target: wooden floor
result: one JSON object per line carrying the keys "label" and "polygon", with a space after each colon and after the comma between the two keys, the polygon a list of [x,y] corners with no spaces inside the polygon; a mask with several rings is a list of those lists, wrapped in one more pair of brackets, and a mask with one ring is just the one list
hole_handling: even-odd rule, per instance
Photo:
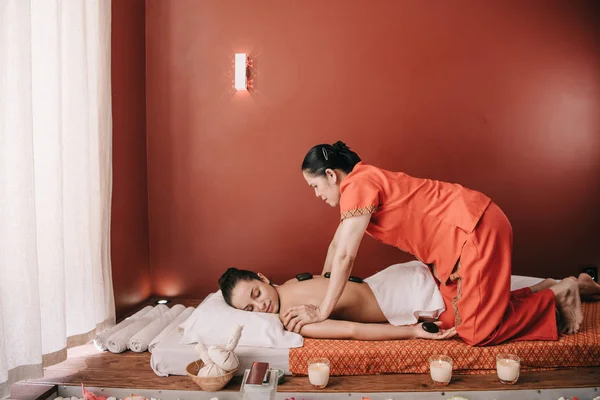
{"label": "wooden floor", "polygon": [[[27,382],[36,384],[85,385],[89,387],[114,388],[139,388],[163,390],[196,390],[200,389],[187,377],[176,376],[168,377],[157,377],[150,367],[150,353],[138,353],[128,352],[120,354],[113,354],[109,352],[98,352],[93,345],[89,344],[69,350],[69,358],[64,362],[46,369],[44,378]],[[600,385],[600,368],[587,368],[585,369],[552,371],[532,373],[522,373],[518,384],[513,386],[501,385],[495,375],[455,375],[451,384],[443,390],[448,391],[572,388],[581,387],[595,387]],[[328,387],[320,392],[409,392],[440,391],[432,385],[428,375],[414,374],[402,374],[400,375],[386,375],[339,377],[331,377]],[[285,382],[277,389],[281,392],[310,392],[314,390],[306,377],[286,377]],[[240,378],[234,378],[224,390],[239,391]]]}
{"label": "wooden floor", "polygon": [[[84,385],[88,387],[111,388],[129,388],[167,390],[200,390],[187,376],[158,377],[150,367],[150,353],[135,353],[130,351],[120,354],[99,351],[91,344],[69,349],[69,356],[66,361],[46,369],[44,378],[23,382],[20,389],[25,393],[37,391],[28,387],[29,384],[45,386],[38,391],[47,390],[54,385]],[[495,374],[479,375],[455,375],[450,385],[444,388],[445,391],[506,390],[528,390],[566,388],[594,388],[600,386],[600,367],[592,368],[522,373],[518,383],[512,386],[502,385]],[[328,386],[319,392],[352,392],[356,393],[391,392],[416,392],[439,391],[439,387],[433,386],[428,374],[391,374],[383,375],[331,377]],[[315,392],[307,377],[286,377],[284,383],[278,386],[278,392]],[[236,376],[223,390],[227,391],[239,391],[241,378]],[[197,306],[201,300],[189,299],[175,299],[171,304],[182,304],[186,306]],[[155,299],[151,299],[139,306],[152,305]],[[31,398],[24,395],[21,399]]]}

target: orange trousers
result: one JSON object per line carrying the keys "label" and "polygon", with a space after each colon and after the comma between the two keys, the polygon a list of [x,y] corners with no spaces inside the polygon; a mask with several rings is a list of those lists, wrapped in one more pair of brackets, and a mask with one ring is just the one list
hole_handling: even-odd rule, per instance
{"label": "orange trousers", "polygon": [[446,308],[440,318],[445,328],[456,326],[458,335],[468,344],[482,346],[499,344],[508,340],[558,340],[556,317],[555,295],[549,288],[533,294],[529,287],[510,292],[512,247],[513,237],[512,228],[506,216],[496,204],[490,203],[475,229],[470,235],[464,246],[458,263],[448,281],[439,286]]}

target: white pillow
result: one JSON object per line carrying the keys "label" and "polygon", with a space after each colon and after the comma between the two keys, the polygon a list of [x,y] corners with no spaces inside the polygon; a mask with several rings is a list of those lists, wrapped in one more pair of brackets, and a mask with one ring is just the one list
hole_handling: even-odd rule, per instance
{"label": "white pillow", "polygon": [[201,340],[205,345],[220,344],[226,344],[236,325],[243,325],[243,331],[238,345],[247,346],[278,348],[294,348],[303,346],[303,337],[296,333],[286,331],[277,314],[271,314],[245,311],[236,309],[228,305],[223,298],[222,292],[219,291],[210,295],[201,303],[187,320],[179,327],[183,334],[180,344],[192,344]]}

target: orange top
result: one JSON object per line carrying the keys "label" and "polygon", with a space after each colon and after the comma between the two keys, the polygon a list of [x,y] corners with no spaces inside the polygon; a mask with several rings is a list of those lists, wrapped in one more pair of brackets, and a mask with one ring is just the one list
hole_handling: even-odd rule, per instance
{"label": "orange top", "polygon": [[465,188],[461,185],[427,179],[411,177],[403,173],[388,171],[359,162],[340,184],[340,205],[341,219],[366,214],[372,214],[366,233],[382,242],[396,247],[415,256],[419,260],[427,264],[435,264],[438,276],[442,284],[446,282],[460,256],[462,248],[468,236],[474,229],[491,200],[482,193]]}

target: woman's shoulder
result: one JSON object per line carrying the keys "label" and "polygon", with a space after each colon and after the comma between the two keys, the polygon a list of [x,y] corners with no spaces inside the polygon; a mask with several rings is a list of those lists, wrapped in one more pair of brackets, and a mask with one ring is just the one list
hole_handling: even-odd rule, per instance
{"label": "woman's shoulder", "polygon": [[403,174],[389,171],[378,167],[361,163],[340,183],[340,189],[342,193],[346,191],[362,190],[366,188],[380,192],[382,192],[387,187],[400,179]]}
{"label": "woman's shoulder", "polygon": [[341,187],[350,186],[356,183],[360,183],[374,181],[376,180],[376,177],[380,170],[379,168],[370,165],[364,164],[361,162],[355,166],[351,173],[347,175],[341,183]]}

